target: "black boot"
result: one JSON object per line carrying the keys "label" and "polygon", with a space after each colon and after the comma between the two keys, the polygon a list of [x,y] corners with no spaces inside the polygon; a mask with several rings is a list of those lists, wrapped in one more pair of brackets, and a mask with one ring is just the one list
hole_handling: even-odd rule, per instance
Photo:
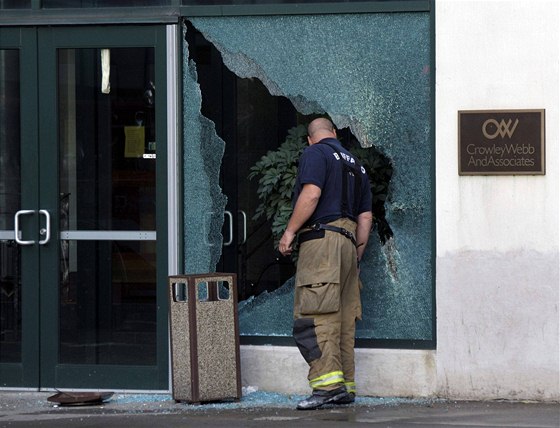
{"label": "black boot", "polygon": [[314,390],[311,396],[299,402],[297,406],[297,410],[311,410],[316,409],[326,404],[330,403],[334,403],[339,400],[349,399],[349,395],[344,386],[331,391],[319,390]]}
{"label": "black boot", "polygon": [[333,400],[333,404],[349,404],[354,403],[355,399],[355,393],[353,392],[349,392],[344,396],[334,401]]}

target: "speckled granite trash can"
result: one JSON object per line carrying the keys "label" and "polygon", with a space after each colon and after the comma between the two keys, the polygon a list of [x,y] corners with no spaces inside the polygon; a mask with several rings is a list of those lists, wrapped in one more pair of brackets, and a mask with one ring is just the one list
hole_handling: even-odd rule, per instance
{"label": "speckled granite trash can", "polygon": [[206,274],[169,276],[170,317],[172,364],[172,395],[175,400],[193,403],[228,400],[237,400],[241,398],[241,387],[239,341],[237,306],[236,274],[212,273]]}

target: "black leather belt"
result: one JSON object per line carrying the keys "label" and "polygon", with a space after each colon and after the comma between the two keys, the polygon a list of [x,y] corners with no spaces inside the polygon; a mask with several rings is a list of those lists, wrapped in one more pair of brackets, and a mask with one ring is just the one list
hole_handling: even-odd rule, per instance
{"label": "black leather belt", "polygon": [[353,233],[341,227],[333,226],[325,224],[317,223],[310,226],[310,230],[300,233],[298,237],[298,243],[300,244],[307,241],[315,239],[322,239],[325,235],[325,230],[336,232],[341,234],[347,238],[350,239],[354,246],[357,246]]}

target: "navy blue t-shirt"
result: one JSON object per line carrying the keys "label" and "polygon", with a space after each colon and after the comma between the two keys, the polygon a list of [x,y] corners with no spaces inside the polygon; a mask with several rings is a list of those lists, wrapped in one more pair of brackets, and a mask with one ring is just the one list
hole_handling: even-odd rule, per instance
{"label": "navy blue t-shirt", "polygon": [[[343,168],[340,162],[345,162],[348,166],[353,166],[357,173],[361,174],[360,184],[359,201],[354,201],[357,193],[354,189],[355,177],[349,176],[347,182],[348,187],[347,196],[349,213],[348,217],[355,221],[360,213],[372,210],[372,199],[368,176],[365,170],[351,154],[343,148],[340,142],[333,138],[327,138],[306,148],[300,158],[297,177],[294,192],[293,204],[295,204],[304,184],[313,184],[321,188],[321,196],[315,211],[306,224],[310,225],[317,222],[326,223],[342,217],[342,181]],[[327,142],[336,147],[336,151],[330,146]],[[342,158],[337,151],[342,155]]]}

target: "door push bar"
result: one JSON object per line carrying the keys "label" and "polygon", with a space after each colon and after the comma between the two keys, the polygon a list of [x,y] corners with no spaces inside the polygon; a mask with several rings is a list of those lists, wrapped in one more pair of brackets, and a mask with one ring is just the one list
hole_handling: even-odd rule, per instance
{"label": "door push bar", "polygon": [[239,210],[238,213],[240,213],[242,215],[243,219],[243,239],[241,243],[241,245],[245,244],[247,240],[247,217],[246,213],[242,210]]}
{"label": "door push bar", "polygon": [[[224,217],[227,217],[229,221],[228,223],[229,227],[229,237],[228,241],[224,242],[222,246],[230,246],[233,242],[234,237],[233,232],[233,215],[231,211],[225,209],[224,213]],[[243,237],[242,241],[239,245],[245,244],[247,240],[247,217],[246,213],[242,210],[238,210],[238,213],[242,215],[243,221]]]}
{"label": "door push bar", "polygon": [[[19,218],[24,215],[35,214],[36,210],[20,210],[15,213],[14,219],[14,234],[16,243],[23,246],[34,245],[37,242],[34,240],[25,240],[21,239],[22,232],[21,232],[19,224]],[[39,213],[45,216],[45,227],[40,230],[40,235],[44,235],[46,237],[44,239],[39,241],[39,245],[46,245],[49,241],[51,236],[50,215],[47,210],[39,210]]]}
{"label": "door push bar", "polygon": [[229,239],[228,241],[223,243],[223,246],[230,246],[233,242],[233,216],[231,212],[229,210],[225,210],[224,212],[224,216],[229,218]]}
{"label": "door push bar", "polygon": [[20,229],[19,228],[19,220],[20,216],[33,214],[36,212],[33,210],[20,210],[15,213],[14,220],[14,231],[15,239],[16,243],[23,246],[26,245],[31,245],[35,244],[35,240],[24,240],[20,239],[21,233]]}
{"label": "door push bar", "polygon": [[44,235],[45,237],[44,239],[39,241],[39,245],[44,245],[48,243],[50,239],[51,235],[50,216],[49,212],[47,210],[41,209],[39,213],[45,216],[45,228],[41,228],[39,233],[41,234],[39,235]]}

